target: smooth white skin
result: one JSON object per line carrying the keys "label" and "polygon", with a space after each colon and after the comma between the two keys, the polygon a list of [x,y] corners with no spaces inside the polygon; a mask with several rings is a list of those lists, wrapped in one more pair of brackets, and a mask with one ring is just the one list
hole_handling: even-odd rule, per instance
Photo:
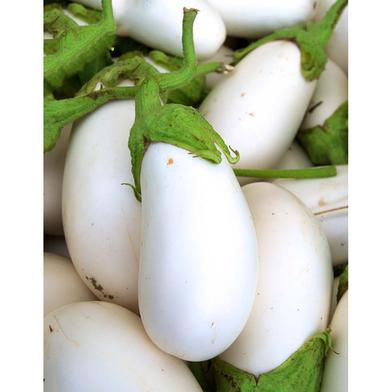
{"label": "smooth white skin", "polygon": [[71,130],[72,124],[68,124],[61,130],[61,135],[54,148],[50,151],[44,154],[44,233],[52,235],[63,235],[63,229],[61,208],[62,202],[62,185],[66,151],[68,146],[68,142]]}
{"label": "smooth white skin", "polygon": [[342,264],[348,260],[348,165],[341,165],[337,167],[337,176],[328,178],[295,180],[291,179],[283,179],[275,180],[274,183],[280,185],[294,194],[315,214],[319,220],[322,228],[328,239],[334,265]]}
{"label": "smooth white skin", "polygon": [[[336,63],[337,63],[344,72],[348,75],[348,7],[347,5],[342,14],[326,47],[328,56]],[[320,0],[320,4],[315,19],[319,20],[323,17],[330,7],[334,4],[336,0]]]}
{"label": "smooth white skin", "polygon": [[70,257],[65,240],[66,239],[62,236],[55,236],[45,235],[44,238],[44,251],[49,253],[53,253],[63,257],[70,258]]}
{"label": "smooth white skin", "polygon": [[110,303],[94,301],[95,302],[81,302],[65,306],[47,315],[44,322],[45,343],[44,350],[45,360],[44,364],[45,390],[60,392],[137,392],[141,391],[162,392],[202,392],[200,387],[185,363],[160,351],[150,340],[144,331],[139,317],[124,308]]}
{"label": "smooth white skin", "polygon": [[275,166],[286,152],[291,144],[301,123],[316,86],[316,82],[307,82],[303,77],[300,70],[300,53],[298,48],[295,44],[285,41],[277,41],[262,46],[256,49],[248,55],[222,80],[218,83],[206,98],[200,107],[200,111],[222,137],[228,145],[240,152],[241,158],[236,167],[241,168],[269,168]]}
{"label": "smooth white skin", "polygon": [[284,27],[288,27],[312,19],[316,12],[318,0],[248,0],[244,2],[236,0],[207,0],[220,14],[226,26],[228,35],[246,38],[259,38],[264,35]]}
{"label": "smooth white skin", "polygon": [[313,166],[312,162],[310,160],[305,152],[302,148],[298,143],[294,141],[287,151],[285,155],[281,159],[275,166],[276,169],[301,169]]}
{"label": "smooth white skin", "polygon": [[[213,56],[201,62],[201,63],[220,62],[227,64],[231,63],[232,59],[233,50],[225,46],[222,46],[217,53]],[[206,84],[208,88],[212,88],[222,79],[227,76],[227,71],[223,73],[214,73],[216,72],[211,73],[206,76]]]}
{"label": "smooth white skin", "polygon": [[193,361],[207,360],[223,352],[237,337],[246,323],[255,297],[258,264],[256,235],[248,206],[230,166],[223,156],[221,164],[214,164],[193,156],[186,151],[168,144],[158,143],[150,145],[143,159],[141,176],[142,200],[142,244],[139,277],[139,304],[141,317],[146,331],[155,344],[164,351],[183,359]]}
{"label": "smooth white skin", "polygon": [[[129,36],[138,41],[153,48],[162,50],[173,55],[182,56],[182,30],[183,8],[194,8],[199,10],[193,29],[195,48],[198,58],[208,58],[215,54],[223,43],[226,37],[226,30],[222,19],[218,13],[204,0],[126,0],[113,0],[113,10],[116,22],[118,35]],[[94,8],[101,9],[101,0],[78,0],[78,2]]]}
{"label": "smooth white skin", "polygon": [[336,111],[340,105],[348,99],[348,82],[346,74],[333,62],[329,60],[326,65],[325,69],[319,78],[316,89],[309,106],[308,110],[301,128],[306,129],[321,125]]}
{"label": "smooth white skin", "polygon": [[69,304],[74,302],[96,300],[95,296],[84,283],[76,272],[70,259],[54,254],[48,253],[44,253],[44,315],[64,305]]}
{"label": "smooth white skin", "polygon": [[348,392],[348,292],[347,290],[339,302],[336,308],[331,324],[330,323],[333,351],[330,350],[327,357],[324,370],[322,383],[321,392]]}
{"label": "smooth white skin", "polygon": [[256,299],[251,314],[245,327],[236,341],[220,358],[256,376],[276,368],[305,343],[312,335],[325,329],[328,323],[333,277],[331,260],[327,241],[312,213],[293,194],[271,183],[255,183],[244,186],[243,190],[254,219],[259,247],[260,268]]}
{"label": "smooth white skin", "polygon": [[[72,260],[78,272],[98,298],[119,304],[137,312],[137,281],[140,244],[140,230],[141,208],[131,188],[123,183],[133,183],[131,172],[131,162],[128,146],[129,133],[134,121],[134,100],[109,102],[85,118],[74,127],[69,146],[64,173],[63,192],[63,217],[65,237]],[[93,278],[97,287],[102,286],[102,290],[94,289]]]}

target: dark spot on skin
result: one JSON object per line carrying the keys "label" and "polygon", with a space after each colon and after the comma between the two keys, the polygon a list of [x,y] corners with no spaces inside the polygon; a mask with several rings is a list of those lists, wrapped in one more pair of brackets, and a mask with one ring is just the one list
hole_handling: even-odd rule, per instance
{"label": "dark spot on skin", "polygon": [[251,112],[247,114],[250,115],[248,116],[255,117],[255,114],[252,112]]}
{"label": "dark spot on skin", "polygon": [[246,94],[247,93],[243,92],[239,95],[242,97],[244,97]]}
{"label": "dark spot on skin", "polygon": [[165,369],[161,368],[161,371],[164,372],[164,370]]}
{"label": "dark spot on skin", "polygon": [[318,102],[311,107],[309,108],[308,113],[311,113],[324,102],[322,101],[320,101]]}
{"label": "dark spot on skin", "polygon": [[301,309],[297,308],[297,312],[298,311]]}
{"label": "dark spot on skin", "polygon": [[257,292],[257,295],[260,295],[260,292]]}
{"label": "dark spot on skin", "polygon": [[53,331],[53,327],[52,329],[51,325],[49,325],[49,330],[51,334]]}
{"label": "dark spot on skin", "polygon": [[340,247],[341,245],[342,247],[346,245],[344,243],[340,243]]}
{"label": "dark spot on skin", "polygon": [[92,221],[91,226],[94,226],[96,224],[93,222]]}
{"label": "dark spot on skin", "polygon": [[167,164],[168,166],[173,164],[174,162],[173,158],[169,158],[167,162]]}
{"label": "dark spot on skin", "polygon": [[211,323],[211,329],[214,325],[214,322]]}
{"label": "dark spot on skin", "polygon": [[99,291],[103,292],[103,286],[97,283],[96,279],[92,277],[86,279],[90,280],[94,288]]}

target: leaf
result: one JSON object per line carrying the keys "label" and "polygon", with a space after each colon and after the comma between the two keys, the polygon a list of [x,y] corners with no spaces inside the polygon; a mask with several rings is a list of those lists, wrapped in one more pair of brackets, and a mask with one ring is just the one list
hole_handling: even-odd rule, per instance
{"label": "leaf", "polygon": [[329,332],[327,331],[315,335],[278,367],[270,372],[260,375],[258,379],[253,375],[235,367],[228,363],[218,358],[213,360],[213,366],[217,388],[217,392],[318,392],[320,388],[324,365],[325,357],[331,345],[331,340]]}
{"label": "leaf", "polygon": [[326,165],[331,164],[333,165],[348,164],[348,102],[346,101],[325,121],[323,125],[308,129],[299,131],[297,135],[298,140],[309,156],[312,162],[317,165]]}
{"label": "leaf", "polygon": [[86,26],[79,26],[69,18],[63,14],[61,10],[55,8],[46,10],[44,21],[47,29],[49,25],[58,32],[58,50],[53,53],[47,55],[44,59],[44,81],[52,88],[60,88],[65,79],[74,75],[83,70],[84,66],[103,54],[112,47],[115,39],[115,23],[114,21],[111,0],[102,0],[103,18],[100,22]]}
{"label": "leaf", "polygon": [[341,275],[340,274],[339,280],[337,296],[337,301],[339,301],[347,290],[348,290],[348,264]]}
{"label": "leaf", "polygon": [[67,99],[59,100],[54,99],[53,95],[47,95],[44,100],[44,152],[50,151],[55,145],[61,133],[62,128],[67,124],[72,122],[95,110],[110,100],[119,99],[131,99],[135,94],[135,87],[118,87],[116,88],[106,89],[98,91],[92,92],[88,94]]}

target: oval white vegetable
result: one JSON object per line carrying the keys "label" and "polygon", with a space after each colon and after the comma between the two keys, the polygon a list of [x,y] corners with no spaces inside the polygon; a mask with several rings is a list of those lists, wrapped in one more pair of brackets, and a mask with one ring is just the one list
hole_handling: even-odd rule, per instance
{"label": "oval white vegetable", "polygon": [[63,193],[63,216],[65,236],[72,260],[78,272],[98,298],[115,302],[137,312],[137,282],[140,241],[140,223],[141,211],[140,204],[135,198],[131,188],[122,183],[132,183],[131,162],[128,146],[129,133],[134,120],[134,100],[110,102],[86,117],[74,127],[67,154],[64,174]]}
{"label": "oval white vegetable", "polygon": [[45,315],[53,310],[70,303],[82,301],[96,300],[96,298],[80,278],[76,272],[71,261],[68,259],[55,254],[45,253],[44,256],[44,313]]}
{"label": "oval white vegetable", "polygon": [[220,14],[226,26],[227,35],[248,38],[259,38],[266,34],[285,27],[289,27],[309,20],[314,17],[317,6],[317,0],[248,0],[244,2],[236,0],[207,0]]}
{"label": "oval white vegetable", "polygon": [[221,355],[222,359],[239,368],[258,376],[275,368],[283,362],[314,334],[325,329],[328,322],[333,277],[331,260],[327,241],[317,221],[303,204],[289,192],[273,184],[267,183],[255,183],[242,187],[254,219],[258,241],[260,262],[259,277],[256,299],[249,320],[237,340],[226,352]]}
{"label": "oval white vegetable", "polygon": [[[196,8],[199,12],[194,24],[193,34],[196,52],[199,58],[208,58],[215,54],[223,43],[226,36],[225,26],[219,14],[205,0],[151,0],[147,1],[129,0],[113,0],[113,10],[117,27],[117,34],[123,36],[129,36],[152,48],[159,49],[177,56],[182,56],[182,28],[183,8]],[[78,2],[94,8],[101,8],[101,0],[78,0]]]}
{"label": "oval white vegetable", "polygon": [[63,257],[70,258],[70,257],[67,246],[65,240],[65,238],[61,236],[53,236],[45,235],[44,238],[44,251],[49,253],[53,253]]}
{"label": "oval white vegetable", "polygon": [[287,189],[298,197],[317,217],[321,223],[321,226],[328,239],[334,265],[342,264],[348,260],[348,165],[341,165],[337,167],[337,176],[328,178],[312,179],[302,179],[298,180],[286,179],[276,180],[273,182]]}
{"label": "oval white vegetable", "polygon": [[186,360],[199,361],[211,358],[221,353],[234,341],[241,331],[248,317],[254,300],[258,265],[256,236],[249,208],[231,168],[223,156],[221,164],[214,164],[192,156],[184,150],[161,142],[149,146],[143,160],[141,176],[142,202],[142,244],[139,277],[139,307],[144,326],[149,336],[162,350]]}
{"label": "oval white vegetable", "polygon": [[285,154],[281,159],[275,166],[276,169],[301,169],[313,166],[306,153],[298,143],[294,141],[289,148]]}
{"label": "oval white vegetable", "polygon": [[77,303],[65,306],[47,315],[44,322],[45,340],[45,361],[44,366],[45,390],[60,392],[106,392],[110,391],[123,392],[129,391],[190,392],[202,392],[200,387],[185,363],[162,352],[154,346],[145,333],[139,318],[134,314],[120,306],[103,302],[94,301]]}
{"label": "oval white vegetable", "polygon": [[62,190],[63,174],[65,161],[65,157],[68,145],[68,141],[72,125],[71,123],[62,129],[61,135],[54,149],[44,154],[44,231],[46,234],[57,235],[63,235],[62,212]]}
{"label": "oval white vegetable", "polygon": [[331,323],[330,325],[333,349],[329,351],[326,361],[324,371],[322,383],[321,392],[348,392],[348,290],[342,297],[337,306]]}
{"label": "oval white vegetable", "polygon": [[[346,7],[341,15],[339,20],[335,27],[335,29],[327,45],[327,52],[328,56],[344,70],[347,75],[348,71],[348,5]],[[328,10],[337,0],[321,0],[316,17],[316,20],[320,20],[325,14]]]}
{"label": "oval white vegetable", "polygon": [[256,49],[244,58],[209,94],[200,107],[201,112],[223,138],[227,144],[240,152],[241,158],[236,167],[243,168],[271,168],[281,159],[291,144],[300,125],[316,86],[316,82],[308,82],[303,78],[300,68],[300,53],[298,48],[295,44],[285,41],[279,41],[266,44]]}
{"label": "oval white vegetable", "polygon": [[301,128],[306,129],[321,125],[335,112],[338,107],[348,99],[348,82],[347,77],[343,71],[333,62],[329,60],[326,65],[325,69],[319,78],[316,89],[309,106],[308,110]]}

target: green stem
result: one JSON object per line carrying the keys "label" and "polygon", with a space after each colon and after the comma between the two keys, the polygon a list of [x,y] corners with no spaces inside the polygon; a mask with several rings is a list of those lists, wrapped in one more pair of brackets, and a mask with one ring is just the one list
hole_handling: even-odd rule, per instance
{"label": "green stem", "polygon": [[314,167],[303,169],[268,169],[264,170],[256,169],[233,169],[236,176],[241,177],[266,178],[282,178],[305,179],[311,179],[320,178],[333,177],[337,175],[336,166],[322,166],[320,167]]}
{"label": "green stem", "polygon": [[198,65],[195,74],[194,72],[194,77],[203,76],[213,72],[222,72],[224,69],[224,64],[220,62],[210,62],[212,63],[207,63]]}
{"label": "green stem", "polygon": [[184,8],[183,29],[182,42],[184,59],[182,68],[177,71],[161,74],[159,81],[159,85],[162,90],[178,88],[187,83],[194,77],[194,73],[197,67],[197,61],[193,38],[193,25],[198,11],[194,9],[188,9]]}
{"label": "green stem", "polygon": [[236,51],[233,55],[233,65],[236,64],[252,51],[260,46],[273,41],[280,40],[287,40],[295,42],[301,50],[301,70],[305,79],[311,81],[318,78],[324,69],[328,58],[325,51],[325,47],[333,32],[335,26],[348,3],[348,0],[337,0],[331,7],[321,21],[317,22],[313,22],[303,23],[293,27],[284,28],[273,33],[261,39],[254,42],[247,47]]}

